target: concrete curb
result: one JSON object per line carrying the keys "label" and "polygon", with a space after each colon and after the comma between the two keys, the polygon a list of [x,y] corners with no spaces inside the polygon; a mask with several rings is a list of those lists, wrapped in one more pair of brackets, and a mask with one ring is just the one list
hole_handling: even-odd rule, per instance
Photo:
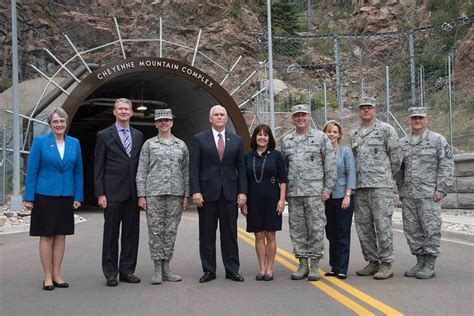
{"label": "concrete curb", "polygon": [[[21,224],[23,225],[18,225],[6,227],[1,227],[0,230],[0,235],[4,235],[11,234],[28,232],[30,227],[30,224]],[[74,215],[75,219],[75,224],[79,224],[87,221],[88,220],[78,215]]]}
{"label": "concrete curb", "polygon": [[[474,246],[474,235],[461,232],[446,230],[442,230],[442,240],[466,244],[472,246]],[[403,224],[401,223],[392,223],[392,225],[393,229],[397,229],[398,230],[403,231]]]}

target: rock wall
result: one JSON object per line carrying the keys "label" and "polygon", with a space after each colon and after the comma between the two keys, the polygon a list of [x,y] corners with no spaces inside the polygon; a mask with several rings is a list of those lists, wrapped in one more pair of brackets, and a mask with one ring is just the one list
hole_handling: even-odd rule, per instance
{"label": "rock wall", "polygon": [[474,209],[474,153],[467,153],[454,156],[455,166],[455,182],[452,190],[442,202],[442,207],[450,209],[452,208],[457,209]]}

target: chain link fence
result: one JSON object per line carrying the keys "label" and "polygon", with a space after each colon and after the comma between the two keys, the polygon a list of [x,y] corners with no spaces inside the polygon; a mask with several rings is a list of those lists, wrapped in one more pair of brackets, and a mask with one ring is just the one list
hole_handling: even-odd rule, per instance
{"label": "chain link fence", "polygon": [[[473,58],[465,55],[469,51],[469,47],[462,47],[462,39],[473,36],[472,23],[474,17],[470,16],[449,21],[433,26],[397,32],[352,34],[273,36],[274,77],[276,82],[275,112],[289,111],[292,105],[303,103],[309,104],[313,112],[313,120],[318,127],[322,126],[326,119],[336,119],[342,122],[347,131],[358,125],[357,102],[362,95],[377,97],[378,118],[393,125],[402,137],[409,129],[407,109],[411,106],[428,106],[431,128],[443,134],[451,141],[456,152],[473,151],[472,130],[474,123],[474,95],[470,86],[471,79],[460,76],[464,70],[462,63]],[[268,43],[265,33],[259,33],[256,38],[261,44],[262,52],[266,51]],[[291,123],[282,128],[276,124],[284,131],[291,128]],[[255,110],[258,105],[254,102],[252,110],[248,106],[247,111]],[[287,87],[280,92],[277,85],[283,85]]]}

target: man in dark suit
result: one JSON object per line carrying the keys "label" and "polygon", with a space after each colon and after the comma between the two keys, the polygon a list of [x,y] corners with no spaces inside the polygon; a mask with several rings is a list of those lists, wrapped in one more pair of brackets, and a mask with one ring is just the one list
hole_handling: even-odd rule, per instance
{"label": "man in dark suit", "polygon": [[194,203],[198,206],[199,220],[199,232],[200,254],[204,275],[198,280],[202,283],[208,282],[216,278],[216,233],[218,221],[220,230],[222,256],[226,273],[226,278],[243,283],[244,279],[239,273],[239,261],[237,237],[237,224],[238,210],[237,206],[241,207],[246,203],[247,181],[242,141],[240,137],[224,130],[228,119],[227,113],[224,107],[217,105],[210,109],[210,121],[212,128],[194,136],[190,156],[190,189]]}
{"label": "man in dark suit", "polygon": [[[125,98],[120,98],[115,101],[113,113],[116,119],[115,124],[98,132],[96,141],[94,167],[94,177],[95,193],[98,200],[98,204],[104,211],[104,224],[102,262],[102,269],[107,281],[107,286],[114,286],[118,285],[117,276],[120,273],[120,281],[131,283],[139,283],[140,279],[134,275],[137,259],[139,236],[139,211],[137,202],[136,177],[140,150],[143,143],[143,134],[130,126],[130,119],[133,114],[131,101]],[[122,225],[120,261],[118,263],[118,241],[121,223]]]}

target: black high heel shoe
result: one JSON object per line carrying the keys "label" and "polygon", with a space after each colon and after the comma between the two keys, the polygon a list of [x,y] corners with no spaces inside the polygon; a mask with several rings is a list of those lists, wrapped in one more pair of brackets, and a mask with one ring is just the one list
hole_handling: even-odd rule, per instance
{"label": "black high heel shoe", "polygon": [[53,280],[53,283],[54,287],[63,288],[68,288],[69,286],[70,285],[66,282],[60,283],[58,283]]}
{"label": "black high heel shoe", "polygon": [[45,285],[45,283],[43,280],[43,290],[47,291],[51,291],[54,290],[54,286],[55,288],[54,284],[50,285]]}

